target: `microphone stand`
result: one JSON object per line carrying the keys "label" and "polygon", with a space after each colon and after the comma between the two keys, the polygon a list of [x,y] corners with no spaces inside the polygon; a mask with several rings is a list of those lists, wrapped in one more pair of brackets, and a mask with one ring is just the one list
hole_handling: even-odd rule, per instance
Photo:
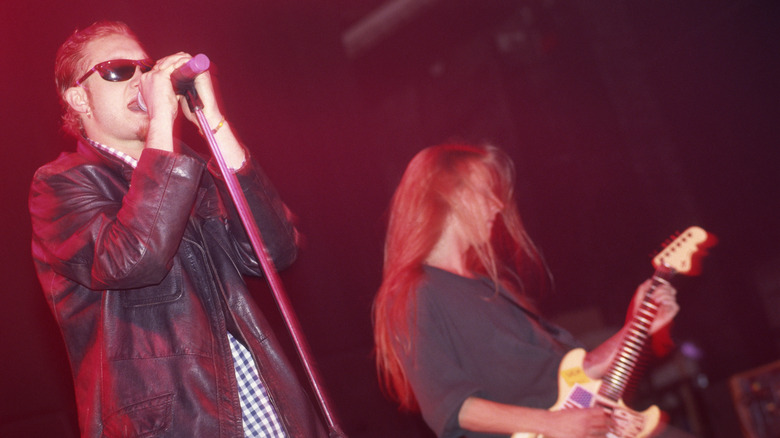
{"label": "microphone stand", "polygon": [[336,424],[324,392],[319,383],[318,373],[312,364],[308,346],[302,334],[299,322],[285,293],[278,275],[271,261],[243,192],[234,173],[228,168],[203,112],[203,104],[194,86],[194,82],[190,82],[177,84],[177,92],[184,95],[191,111],[198,119],[201,129],[208,141],[211,150],[218,164],[240,217],[244,225],[253,248],[257,256],[284,320],[290,333],[306,373],[329,427],[329,436],[333,438],[347,438]]}

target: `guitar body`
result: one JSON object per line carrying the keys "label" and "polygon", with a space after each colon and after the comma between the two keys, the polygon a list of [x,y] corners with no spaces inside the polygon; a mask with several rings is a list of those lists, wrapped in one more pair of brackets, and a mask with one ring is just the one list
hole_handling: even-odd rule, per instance
{"label": "guitar body", "polygon": [[[652,406],[642,412],[637,412],[629,408],[620,400],[616,403],[602,398],[598,394],[602,381],[588,378],[584,371],[583,364],[586,353],[585,349],[574,349],[564,357],[559,368],[559,396],[557,402],[549,409],[551,411],[602,406],[609,411],[613,422],[614,431],[607,435],[611,438],[642,438],[650,436],[661,421],[661,410],[656,406]],[[511,438],[542,438],[541,435],[529,433],[514,433]]]}

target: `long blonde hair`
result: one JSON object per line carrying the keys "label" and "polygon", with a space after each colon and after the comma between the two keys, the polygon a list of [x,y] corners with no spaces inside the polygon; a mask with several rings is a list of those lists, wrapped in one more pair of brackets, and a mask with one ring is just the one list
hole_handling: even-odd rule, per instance
{"label": "long blonde hair", "polygon": [[[491,278],[495,284],[504,286],[520,300],[527,303],[529,288],[547,288],[550,278],[539,252],[525,231],[514,197],[515,168],[511,160],[501,149],[488,145],[444,144],[423,149],[411,160],[392,198],[384,254],[383,280],[373,304],[373,314],[375,349],[379,379],[385,391],[405,409],[417,409],[417,403],[400,360],[400,347],[408,352],[412,348],[414,332],[412,315],[417,286],[423,274],[423,264],[441,236],[449,214],[458,214],[462,204],[455,201],[456,194],[473,181],[468,177],[479,169],[486,171],[490,191],[505,206],[496,218],[490,242],[482,245],[472,245],[465,256],[467,270]],[[481,224],[465,224],[474,228]]]}

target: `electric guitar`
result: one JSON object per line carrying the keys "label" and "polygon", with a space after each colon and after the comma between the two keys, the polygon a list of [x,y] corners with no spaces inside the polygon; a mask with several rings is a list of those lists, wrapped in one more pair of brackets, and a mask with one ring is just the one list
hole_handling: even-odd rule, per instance
{"label": "electric guitar", "polygon": [[[699,227],[690,227],[667,244],[661,252],[652,259],[655,270],[650,289],[643,299],[638,310],[632,318],[629,329],[620,346],[618,353],[601,380],[594,380],[587,377],[583,368],[583,363],[586,353],[584,349],[574,349],[564,357],[559,368],[559,399],[550,411],[576,408],[601,407],[611,416],[611,429],[607,436],[611,438],[643,438],[652,434],[661,420],[661,411],[654,405],[641,412],[634,411],[626,406],[621,398],[628,384],[646,341],[649,337],[649,330],[658,310],[657,305],[649,296],[653,290],[676,274],[697,275],[700,267],[699,262],[705,253],[704,249],[714,244],[715,238]],[[516,433],[511,438],[540,438],[536,434]]]}

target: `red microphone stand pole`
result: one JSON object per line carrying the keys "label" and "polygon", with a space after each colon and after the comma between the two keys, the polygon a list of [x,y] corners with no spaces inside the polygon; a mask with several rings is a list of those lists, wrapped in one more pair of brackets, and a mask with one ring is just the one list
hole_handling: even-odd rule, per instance
{"label": "red microphone stand pole", "polygon": [[234,173],[228,168],[219,148],[216,140],[202,110],[203,106],[193,84],[180,88],[186,98],[190,109],[197,117],[202,131],[207,139],[211,150],[218,164],[240,217],[269,284],[281,313],[290,333],[306,373],[328,425],[330,438],[346,437],[335,422],[329,403],[319,382],[319,377],[311,359],[309,349],[301,330],[300,325],[282,285],[277,272],[271,261],[243,192]]}

